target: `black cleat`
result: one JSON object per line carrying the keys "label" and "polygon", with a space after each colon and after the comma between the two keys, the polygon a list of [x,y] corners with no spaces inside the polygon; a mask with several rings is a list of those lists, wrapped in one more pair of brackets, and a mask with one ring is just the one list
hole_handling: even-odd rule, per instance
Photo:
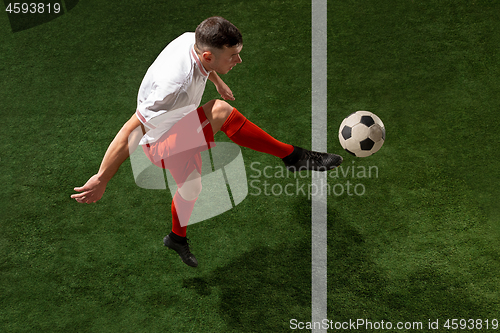
{"label": "black cleat", "polygon": [[282,159],[287,169],[292,172],[305,170],[322,171],[326,171],[331,170],[338,166],[342,163],[343,159],[341,156],[334,154],[317,152],[308,150],[298,147],[294,146],[294,151],[288,156]]}
{"label": "black cleat", "polygon": [[195,257],[190,251],[188,243],[178,243],[174,241],[167,235],[164,239],[163,241],[165,246],[176,251],[179,255],[183,262],[189,266],[193,267],[197,267],[198,265],[197,259]]}

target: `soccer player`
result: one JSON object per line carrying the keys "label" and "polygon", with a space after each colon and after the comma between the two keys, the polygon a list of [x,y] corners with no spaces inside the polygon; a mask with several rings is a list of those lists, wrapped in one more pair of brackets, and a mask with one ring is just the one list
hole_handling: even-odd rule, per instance
{"label": "soccer player", "polygon": [[287,169],[293,172],[299,170],[328,171],[342,164],[342,156],[310,151],[278,141],[242,115],[239,111],[223,100],[213,100],[199,107],[207,79],[213,82],[218,92],[224,100],[234,100],[233,93],[217,74],[227,74],[233,67],[242,62],[240,55],[243,46],[241,33],[233,24],[221,17],[210,17],[202,22],[196,29],[195,33],[185,33],[167,45],[147,71],[139,90],[136,111],[117,134],[107,149],[98,172],[89,179],[84,186],[75,188],[78,193],[70,196],[80,203],[93,203],[101,199],[107,184],[121,165],[140,143],[151,162],[169,171],[179,187],[172,200],[172,231],[164,239],[164,245],[176,251],[184,263],[195,268],[199,264],[190,250],[186,235],[187,224],[195,203],[201,191],[201,161],[200,152],[213,146],[215,132],[222,131],[236,144],[281,158]]}

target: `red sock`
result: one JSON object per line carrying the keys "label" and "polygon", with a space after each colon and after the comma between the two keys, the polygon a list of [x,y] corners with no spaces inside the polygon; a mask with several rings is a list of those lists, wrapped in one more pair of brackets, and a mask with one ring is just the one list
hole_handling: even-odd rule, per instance
{"label": "red sock", "polygon": [[275,156],[281,158],[285,157],[292,153],[294,149],[292,145],[283,143],[275,139],[256,125],[250,121],[235,108],[226,120],[220,130],[225,133],[232,141],[239,145],[261,152],[267,153]]}
{"label": "red sock", "polygon": [[177,235],[182,237],[186,237],[187,225],[197,199],[190,201],[188,201],[182,198],[178,191],[177,191],[174,196],[171,209],[172,213],[172,231]]}

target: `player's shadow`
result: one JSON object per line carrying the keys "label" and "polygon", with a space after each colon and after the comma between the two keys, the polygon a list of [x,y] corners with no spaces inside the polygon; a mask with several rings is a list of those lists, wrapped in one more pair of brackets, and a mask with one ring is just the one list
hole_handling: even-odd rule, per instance
{"label": "player's shadow", "polygon": [[[183,287],[194,290],[201,297],[217,294],[220,299],[218,312],[232,330],[240,332],[274,332],[289,331],[289,313],[293,313],[295,317],[307,318],[310,314],[311,288],[311,260],[310,223],[310,204],[306,197],[294,199],[296,222],[300,225],[297,229],[303,229],[304,233],[301,241],[283,242],[279,246],[271,247],[263,244],[233,259],[224,266],[213,271],[204,276],[183,279]],[[282,239],[287,239],[285,234]]]}
{"label": "player's shadow", "polygon": [[309,308],[311,291],[310,280],[311,275],[310,260],[310,243],[306,241],[294,245],[290,244],[271,249],[264,246],[256,248],[233,260],[227,265],[212,272],[208,276],[184,279],[183,288],[193,289],[200,296],[208,296],[214,293],[220,294],[219,313],[231,329],[240,332],[250,331],[255,332],[279,332],[285,330],[290,319],[288,313],[293,313],[293,309],[299,309],[293,317],[307,318],[308,313],[302,311]]}
{"label": "player's shadow", "polygon": [[206,296],[211,295],[212,292],[209,284],[207,280],[203,278],[197,277],[194,278],[185,279],[184,278],[182,287],[187,289],[191,289],[195,291],[198,295],[202,296]]}

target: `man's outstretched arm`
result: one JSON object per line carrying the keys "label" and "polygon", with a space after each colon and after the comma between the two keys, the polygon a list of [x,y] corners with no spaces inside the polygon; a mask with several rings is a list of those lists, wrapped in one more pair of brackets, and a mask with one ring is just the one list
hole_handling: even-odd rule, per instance
{"label": "man's outstretched arm", "polygon": [[109,146],[105,154],[98,172],[88,180],[84,186],[74,188],[74,190],[81,193],[74,194],[70,197],[81,203],[92,203],[98,201],[102,196],[109,181],[115,174],[121,165],[129,156],[131,151],[135,150],[141,137],[139,134],[129,139],[132,132],[141,125],[135,113],[123,126]]}

